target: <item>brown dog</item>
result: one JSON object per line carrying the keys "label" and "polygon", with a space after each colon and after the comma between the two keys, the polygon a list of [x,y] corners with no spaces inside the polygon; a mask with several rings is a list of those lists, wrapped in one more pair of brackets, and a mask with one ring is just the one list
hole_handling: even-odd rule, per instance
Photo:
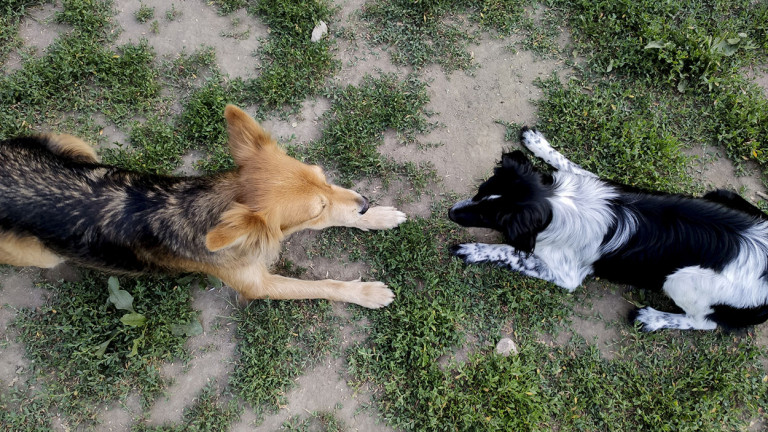
{"label": "brown dog", "polygon": [[225,110],[231,152],[238,169],[208,177],[170,177],[137,173],[99,164],[93,149],[78,138],[67,135],[48,135],[10,140],[0,143],[0,263],[49,268],[66,261],[93,268],[132,274],[157,271],[203,272],[218,277],[246,298],[299,299],[320,298],[354,303],[370,308],[384,307],[393,300],[393,294],[382,282],[305,281],[270,274],[269,267],[279,256],[281,239],[301,229],[320,229],[332,226],[352,227],[364,230],[393,228],[406,220],[405,214],[390,207],[369,207],[366,199],[356,192],[329,184],[320,168],[308,165],[288,156],[254,120],[237,107],[230,105]]}

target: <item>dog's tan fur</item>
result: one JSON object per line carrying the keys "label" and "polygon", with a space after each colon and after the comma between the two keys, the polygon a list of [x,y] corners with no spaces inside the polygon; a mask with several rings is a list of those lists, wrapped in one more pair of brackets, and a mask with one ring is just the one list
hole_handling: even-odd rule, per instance
{"label": "dog's tan fur", "polygon": [[[98,196],[106,202],[94,223],[109,241],[119,243],[120,250],[129,249],[130,256],[151,269],[202,272],[218,277],[247,299],[307,299],[318,298],[355,303],[370,308],[383,307],[393,301],[393,294],[382,282],[305,281],[270,274],[269,268],[278,257],[281,242],[285,236],[303,229],[320,229],[332,226],[352,227],[364,230],[393,228],[405,220],[405,215],[391,207],[368,207],[367,200],[357,193],[328,183],[321,169],[289,157],[253,119],[240,109],[230,105],[225,109],[230,149],[237,167],[235,171],[208,178],[191,178],[203,186],[195,197],[182,194],[185,178],[166,186],[157,186],[163,201],[136,223],[136,237],[148,230],[154,233],[152,239],[162,237],[164,230],[173,232],[172,239],[158,246],[146,247],[140,242],[123,240],[132,238],[130,233],[107,234],[130,216],[128,190],[140,182],[146,183],[154,178],[99,165],[95,152],[80,139],[67,135],[47,135],[39,138],[49,151],[74,163],[83,173],[73,180],[82,191],[67,199],[81,203],[94,187],[91,178],[120,181],[123,189],[115,188]],[[65,247],[55,241],[45,241],[27,228],[28,232],[0,231],[0,263],[52,267],[67,259],[86,266],[121,271],[118,265],[105,265],[87,256],[68,254]],[[32,184],[17,180],[29,175],[23,166],[5,173],[11,185],[7,190],[33,188]],[[146,193],[154,198],[156,193],[151,183]],[[45,192],[58,191],[59,185],[50,185]],[[185,214],[202,215],[198,218],[182,219]],[[84,210],[70,209],[69,215],[77,215]],[[44,168],[56,165],[43,160]],[[17,166],[23,164],[9,157]]]}

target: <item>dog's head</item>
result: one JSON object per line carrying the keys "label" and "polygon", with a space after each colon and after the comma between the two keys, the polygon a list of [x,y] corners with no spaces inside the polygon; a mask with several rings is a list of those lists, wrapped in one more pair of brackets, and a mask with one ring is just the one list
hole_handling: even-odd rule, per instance
{"label": "dog's head", "polygon": [[330,184],[319,166],[305,164],[287,155],[258,123],[237,107],[229,104],[225,110],[230,148],[237,170],[235,201],[223,215],[220,223],[207,234],[206,243],[208,249],[215,251],[242,242],[248,237],[254,237],[279,239],[291,233],[304,229],[320,229],[335,225],[345,225],[359,217],[367,211],[369,206],[367,199],[356,192]]}
{"label": "dog's head", "polygon": [[478,192],[473,198],[456,203],[449,211],[449,218],[460,225],[467,227],[477,227],[494,229],[503,233],[507,243],[524,252],[533,252],[536,236],[548,226],[552,217],[551,205],[546,198],[552,195],[552,179],[550,175],[538,172],[520,150],[503,154],[501,163],[494,171],[494,175],[480,185]]}

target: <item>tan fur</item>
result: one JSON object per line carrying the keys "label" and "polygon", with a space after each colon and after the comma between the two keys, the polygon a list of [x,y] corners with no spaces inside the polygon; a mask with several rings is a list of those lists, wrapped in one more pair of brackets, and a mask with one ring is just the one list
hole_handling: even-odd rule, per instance
{"label": "tan fur", "polygon": [[89,145],[79,138],[68,134],[46,134],[40,137],[47,141],[47,146],[50,151],[61,156],[73,159],[79,162],[88,163],[98,163],[99,159],[94,149]]}
{"label": "tan fur", "polygon": [[279,255],[279,243],[285,236],[303,229],[320,229],[332,226],[356,227],[364,230],[393,228],[405,220],[404,214],[390,207],[373,207],[364,214],[359,214],[365,199],[353,191],[329,184],[320,168],[308,165],[288,156],[256,122],[241,110],[230,105],[225,111],[228,127],[230,149],[239,170],[237,201],[222,216],[221,222],[206,235],[206,245],[212,252],[234,247],[231,264],[205,269],[235,289],[245,298],[299,299],[320,298],[350,302],[371,308],[383,307],[393,300],[393,293],[381,282],[344,282],[332,280],[314,281],[297,280],[270,274],[268,268]]}
{"label": "tan fur", "polygon": [[65,259],[57,255],[52,251],[45,247],[37,238],[29,236],[25,237],[20,237],[13,234],[0,232],[0,262],[16,266],[34,266],[44,268],[52,268],[63,262]]}

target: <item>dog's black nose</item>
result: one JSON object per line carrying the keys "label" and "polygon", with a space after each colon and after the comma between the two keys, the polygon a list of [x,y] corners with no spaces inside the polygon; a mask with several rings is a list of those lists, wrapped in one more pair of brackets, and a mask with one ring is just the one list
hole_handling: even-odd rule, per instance
{"label": "dog's black nose", "polygon": [[455,208],[451,207],[448,212],[448,216],[450,220],[455,222],[454,216],[455,217],[454,213],[454,209]]}
{"label": "dog's black nose", "polygon": [[364,214],[368,211],[369,207],[369,202],[367,198],[363,196],[362,197],[363,201],[361,211],[360,209],[359,214]]}

